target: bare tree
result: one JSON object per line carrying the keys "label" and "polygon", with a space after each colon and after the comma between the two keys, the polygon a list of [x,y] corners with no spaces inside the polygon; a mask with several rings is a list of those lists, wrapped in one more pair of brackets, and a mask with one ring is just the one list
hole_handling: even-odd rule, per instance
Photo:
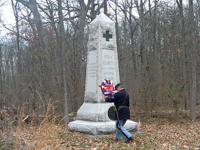
{"label": "bare tree", "polygon": [[[182,55],[183,63],[183,69],[184,81],[184,85],[186,85],[188,79],[187,74],[188,74],[187,71],[188,70],[187,67],[187,62],[188,62],[187,58],[188,56],[185,45],[186,38],[185,34],[186,36],[185,28],[184,13],[183,15],[184,11],[183,8],[183,4],[182,0],[178,1],[179,0],[176,0],[176,2],[178,6],[180,15],[181,27],[181,46],[183,50],[183,57]],[[184,86],[184,97],[183,95],[184,101],[184,107],[186,111],[187,109],[187,104],[188,94],[186,86]]]}
{"label": "bare tree", "polygon": [[66,76],[65,57],[66,59],[65,54],[65,46],[66,48],[65,43],[66,43],[65,40],[65,32],[63,22],[62,4],[62,1],[60,0],[58,0],[58,10],[59,18],[60,38],[59,42],[61,53],[61,58],[62,72],[63,88],[63,115],[65,118],[64,117],[64,121],[66,124],[69,120],[68,116],[66,115],[68,115],[67,94],[67,85]]}
{"label": "bare tree", "polygon": [[104,0],[104,14],[108,15],[107,4],[107,0]]}
{"label": "bare tree", "polygon": [[33,14],[37,29],[37,31],[40,41],[41,46],[43,50],[47,53],[47,48],[46,50],[47,46],[46,42],[45,33],[43,27],[43,23],[42,23],[40,15],[37,7],[37,3],[36,0],[31,0],[27,1],[23,0],[16,0],[19,2],[23,4],[23,5],[31,10]]}
{"label": "bare tree", "polygon": [[195,24],[194,19],[193,4],[193,0],[189,0],[189,12],[190,32],[190,47],[189,47],[191,51],[190,62],[191,69],[190,72],[190,119],[192,120],[196,120],[196,112],[195,114],[196,108],[195,110],[196,104],[196,92],[197,94],[196,83],[197,82],[196,79],[196,50],[195,33]]}
{"label": "bare tree", "polygon": [[[16,36],[17,52],[17,65],[18,73],[21,73],[22,71],[22,65],[21,67],[22,63],[21,62],[22,58],[21,55],[22,57],[20,46],[20,42],[19,37],[20,39],[19,32],[19,23],[18,8],[18,3],[16,0],[16,4],[13,0],[11,0],[12,4],[12,7],[15,18],[16,28]],[[17,90],[19,90],[19,97],[21,98],[17,99],[18,103],[17,101],[18,109],[21,105],[21,102],[20,104],[19,99],[23,100],[21,99],[23,99],[22,94],[21,90],[22,91],[21,85],[20,87],[18,83],[17,85],[17,81],[23,82],[22,81],[22,79],[20,75],[19,75],[15,77],[16,89]],[[19,77],[21,78],[18,78]]]}
{"label": "bare tree", "polygon": [[[2,109],[3,103],[2,99],[3,95],[2,97],[3,91],[3,86],[2,88],[3,84],[2,73],[2,66],[3,68],[2,61],[2,44],[0,41],[0,106]],[[2,2],[1,4],[0,2],[0,9],[3,5]],[[1,19],[1,11],[0,13],[0,21]],[[1,33],[1,29],[0,31]]]}
{"label": "bare tree", "polygon": [[[132,0],[120,1],[114,0],[110,1],[104,0],[105,1],[90,0],[86,1],[80,0],[72,1],[63,1],[45,0],[41,1],[31,0],[11,0],[16,21],[15,27],[9,29],[11,38],[9,42],[1,40],[6,44],[1,44],[0,52],[1,94],[1,101],[8,105],[15,103],[16,99],[20,102],[29,101],[29,109],[32,108],[38,113],[45,112],[46,105],[50,99],[54,101],[58,99],[63,99],[60,103],[55,106],[56,112],[65,117],[69,112],[78,110],[83,101],[84,93],[85,73],[87,41],[88,39],[87,26],[99,13],[101,9],[105,11],[111,8],[114,10],[109,12],[109,17],[116,20],[116,26],[120,73],[121,80],[125,85],[130,94],[131,104],[135,107],[134,110],[144,111],[147,118],[150,114],[150,103],[152,107],[152,114],[161,110],[175,114],[182,109],[190,106],[190,116],[194,121],[195,105],[199,87],[197,82],[199,78],[198,65],[200,62],[197,58],[199,46],[197,42],[199,39],[199,26],[198,22],[199,18],[199,1],[190,1],[188,7],[184,7],[182,0],[176,0],[176,3],[169,3],[164,1],[154,0]],[[139,17],[135,17],[134,10],[138,12]],[[186,86],[188,82],[190,86]]]}
{"label": "bare tree", "polygon": [[2,46],[0,42],[0,92],[1,90],[0,95],[0,105],[2,109],[3,103],[2,99],[3,95],[2,97],[3,90],[3,86],[2,88],[3,84],[2,73]]}
{"label": "bare tree", "polygon": [[149,64],[147,63],[149,63],[147,59],[147,47],[145,47],[145,23],[144,19],[145,19],[144,7],[145,1],[141,0],[139,4],[138,0],[133,1],[135,2],[136,6],[139,16],[139,30],[140,36],[139,34],[140,38],[139,47],[138,47],[140,52],[141,64],[143,64],[142,70],[141,70],[144,74],[144,91],[145,97],[144,95],[145,103],[145,115],[147,119],[149,116],[149,109],[148,92],[148,83],[149,85],[148,76]]}

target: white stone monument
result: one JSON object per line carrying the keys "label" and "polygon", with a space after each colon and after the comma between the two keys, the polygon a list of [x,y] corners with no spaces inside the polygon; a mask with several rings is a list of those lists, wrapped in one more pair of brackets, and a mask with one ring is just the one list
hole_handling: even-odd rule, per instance
{"label": "white stone monument", "polygon": [[[86,78],[85,91],[84,102],[80,108],[77,113],[77,120],[69,123],[68,127],[69,131],[77,131],[86,133],[94,135],[103,135],[112,133],[116,131],[115,125],[115,121],[109,120],[107,113],[110,106],[115,105],[112,103],[106,103],[100,87],[98,87],[104,79],[108,79],[112,80],[113,84],[115,85],[120,82],[119,78],[118,59],[116,41],[115,23],[110,19],[103,13],[99,14],[90,24],[89,29],[89,35],[88,48],[87,59]],[[128,120],[126,124],[125,123],[125,128],[130,131],[137,131],[137,123],[132,121]]]}

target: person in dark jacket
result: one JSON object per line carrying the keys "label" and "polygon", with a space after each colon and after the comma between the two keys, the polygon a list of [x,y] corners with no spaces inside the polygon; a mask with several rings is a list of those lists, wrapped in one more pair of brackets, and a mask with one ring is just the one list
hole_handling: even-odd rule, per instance
{"label": "person in dark jacket", "polygon": [[121,140],[121,136],[122,134],[126,142],[129,142],[133,140],[132,137],[132,135],[124,128],[125,122],[126,124],[127,119],[130,119],[129,100],[129,96],[126,92],[123,85],[120,83],[119,83],[115,86],[115,90],[117,90],[117,93],[114,94],[114,99],[113,97],[105,96],[104,97],[106,102],[114,102],[114,104],[117,110],[118,114],[118,117],[116,113],[115,115],[116,125],[116,133],[115,140],[119,141]]}

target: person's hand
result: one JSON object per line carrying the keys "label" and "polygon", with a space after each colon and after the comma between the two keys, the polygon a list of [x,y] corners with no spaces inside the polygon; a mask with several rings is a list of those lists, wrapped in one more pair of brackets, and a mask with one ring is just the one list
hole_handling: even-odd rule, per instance
{"label": "person's hand", "polygon": [[104,100],[105,99],[109,96],[104,96]]}

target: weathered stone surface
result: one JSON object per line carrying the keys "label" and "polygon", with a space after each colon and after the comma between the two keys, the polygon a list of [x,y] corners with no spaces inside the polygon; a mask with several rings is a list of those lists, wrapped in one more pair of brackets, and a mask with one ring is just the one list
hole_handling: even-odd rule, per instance
{"label": "weathered stone surface", "polygon": [[[90,24],[89,29],[89,36],[87,57],[86,78],[85,89],[84,102],[80,108],[77,113],[77,120],[69,123],[68,127],[69,131],[76,131],[83,132],[94,135],[107,134],[115,132],[115,122],[109,119],[107,113],[110,106],[113,106],[113,103],[105,103],[104,94],[103,96],[101,89],[97,86],[101,84],[104,79],[108,79],[112,80],[113,84],[115,85],[120,82],[119,77],[118,58],[116,42],[115,23],[104,14],[102,13],[96,17]],[[125,126],[128,130],[137,131],[137,123],[129,120]]]}
{"label": "weathered stone surface", "polygon": [[[99,103],[104,102],[103,95],[99,87],[97,86],[106,78],[111,79],[114,85],[118,83],[119,81],[119,77],[118,60],[116,44],[115,23],[104,14],[102,13],[96,17],[90,24],[89,29],[89,35],[88,48],[87,59],[86,78],[86,82],[85,93],[84,102]],[[108,38],[107,36],[112,36]]]}
{"label": "weathered stone surface", "polygon": [[[70,123],[70,127],[69,125],[68,128],[70,131],[76,131],[85,133],[95,135],[103,135],[110,134],[116,131],[115,124],[115,122],[114,121],[100,122],[93,122],[87,121],[77,120],[75,121]],[[129,131],[137,132],[137,123],[130,120],[128,120],[125,125],[124,127]]]}
{"label": "weathered stone surface", "polygon": [[113,103],[83,103],[83,104],[79,109],[77,113],[77,119],[80,120],[91,121],[95,122],[99,122],[110,121],[110,119],[108,117],[107,112],[110,106],[113,106]]}

